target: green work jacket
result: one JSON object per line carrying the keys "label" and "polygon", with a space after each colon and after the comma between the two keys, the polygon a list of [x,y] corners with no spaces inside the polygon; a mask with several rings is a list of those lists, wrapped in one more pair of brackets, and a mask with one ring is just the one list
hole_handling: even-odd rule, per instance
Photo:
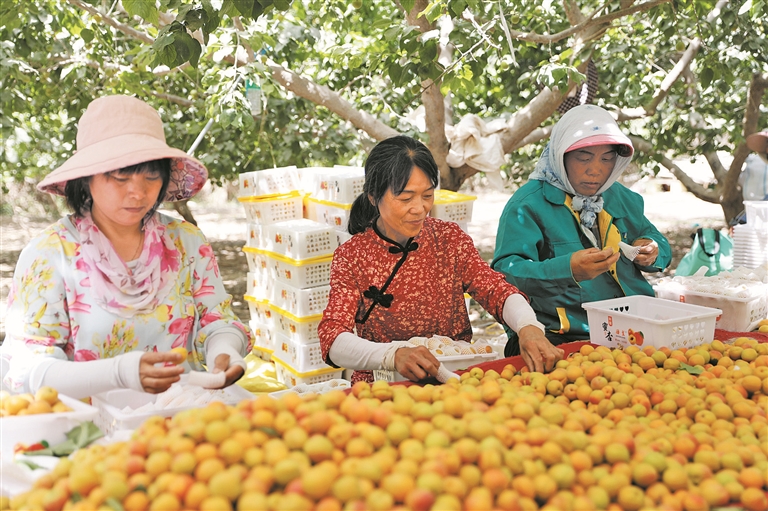
{"label": "green work jacket", "polygon": [[[499,224],[492,267],[505,275],[507,280],[528,295],[539,320],[545,325],[548,339],[558,343],[589,338],[587,312],[580,306],[584,303],[632,295],[654,295],[653,289],[641,272],[655,272],[664,270],[671,263],[671,250],[667,240],[644,215],[644,202],[640,195],[615,182],[603,195],[604,207],[597,217],[596,224],[599,229],[601,248],[611,246],[617,252],[619,240],[630,244],[642,237],[658,242],[658,257],[652,267],[640,267],[623,256],[608,271],[590,280],[575,282],[570,265],[571,253],[593,246],[579,226],[580,216],[571,207],[572,198],[563,191],[543,181],[531,180],[515,192],[506,205]],[[510,340],[506,356],[519,353],[516,334],[508,329]]]}

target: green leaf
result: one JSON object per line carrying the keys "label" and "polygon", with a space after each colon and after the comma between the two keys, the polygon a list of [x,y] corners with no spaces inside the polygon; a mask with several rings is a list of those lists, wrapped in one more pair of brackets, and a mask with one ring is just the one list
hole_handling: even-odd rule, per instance
{"label": "green leaf", "polygon": [[415,0],[403,0],[400,2],[405,12],[410,12],[413,8],[415,4]]}
{"label": "green leaf", "polygon": [[89,29],[85,28],[80,31],[80,37],[87,43],[89,43],[93,40],[94,36],[94,32]]}
{"label": "green leaf", "polygon": [[108,497],[104,502],[107,506],[115,511],[124,511],[124,507],[123,507],[121,502],[115,498],[113,497]]}
{"label": "green leaf", "polygon": [[700,366],[691,366],[685,363],[681,362],[680,364],[680,368],[688,372],[689,374],[696,375],[702,374],[705,370]]}
{"label": "green leaf", "polygon": [[45,468],[33,462],[25,459],[19,459],[15,462],[26,466],[32,470],[42,469]]}
{"label": "green leaf", "polygon": [[714,77],[714,72],[711,68],[707,67],[702,70],[700,77],[701,77],[701,81],[702,87],[706,89],[711,83]]}
{"label": "green leaf", "polygon": [[399,86],[402,85],[403,71],[404,69],[397,62],[393,62],[389,67],[388,72],[390,78],[395,86]]}
{"label": "green leaf", "polygon": [[151,24],[157,24],[159,21],[159,14],[154,2],[152,2],[145,0],[123,0],[122,5],[128,14],[138,16],[142,18],[147,22]]}
{"label": "green leaf", "polygon": [[420,52],[420,55],[422,62],[431,62],[435,60],[437,56],[437,40],[433,39],[429,39],[423,46]]}

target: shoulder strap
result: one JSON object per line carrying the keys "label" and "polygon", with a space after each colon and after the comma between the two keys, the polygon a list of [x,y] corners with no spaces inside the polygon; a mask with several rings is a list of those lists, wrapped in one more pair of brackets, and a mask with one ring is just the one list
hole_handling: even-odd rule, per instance
{"label": "shoulder strap", "polygon": [[698,241],[701,249],[707,256],[711,258],[715,256],[719,252],[720,246],[720,234],[719,230],[713,229],[715,240],[713,251],[712,253],[707,252],[704,239],[703,232],[703,228],[698,228],[697,233]]}

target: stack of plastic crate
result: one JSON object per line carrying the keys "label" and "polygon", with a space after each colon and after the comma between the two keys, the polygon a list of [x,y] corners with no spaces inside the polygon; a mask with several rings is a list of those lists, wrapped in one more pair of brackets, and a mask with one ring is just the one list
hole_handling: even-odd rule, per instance
{"label": "stack of plastic crate", "polygon": [[251,315],[250,326],[254,335],[254,352],[264,359],[269,360],[274,350],[274,320],[270,305],[274,288],[274,273],[265,252],[272,245],[266,234],[267,226],[279,222],[299,219],[303,218],[303,197],[299,190],[298,172],[295,166],[241,173],[238,199],[244,206],[247,222],[246,244],[244,248],[248,262],[247,289],[244,298],[248,303]]}
{"label": "stack of plastic crate", "polygon": [[304,176],[303,181],[309,194],[306,201],[306,217],[333,227],[338,243],[342,244],[352,236],[347,232],[347,226],[352,205],[356,197],[362,193],[365,179],[363,167],[336,166],[331,168],[315,168],[302,170]]}
{"label": "stack of plastic crate", "polygon": [[432,217],[457,223],[465,232],[468,232],[468,224],[471,220],[472,214],[473,202],[477,197],[441,189],[435,190],[435,200],[430,214]]}

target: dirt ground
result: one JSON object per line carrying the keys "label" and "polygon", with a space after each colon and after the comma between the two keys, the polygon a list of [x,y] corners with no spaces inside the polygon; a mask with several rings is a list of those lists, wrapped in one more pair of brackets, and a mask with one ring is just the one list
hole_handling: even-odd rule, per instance
{"label": "dirt ground", "polygon": [[[240,319],[247,321],[251,316],[243,296],[246,290],[247,263],[242,248],[245,243],[245,215],[239,203],[226,200],[225,194],[212,192],[203,201],[189,203],[198,224],[210,241],[216,254],[224,284],[233,298],[233,307]],[[706,204],[685,191],[675,190],[663,193],[657,185],[650,184],[640,190],[646,202],[646,215],[668,239],[673,249],[673,262],[663,274],[647,275],[652,282],[662,276],[670,275],[691,245],[690,235],[698,226],[720,228],[726,227],[719,205]],[[5,322],[6,302],[15,265],[21,250],[30,238],[52,223],[53,219],[17,216],[0,216],[0,317],[0,341],[5,337]],[[472,220],[469,225],[469,232],[484,259],[492,260],[498,219],[510,194],[486,190],[466,191],[479,197],[474,203]],[[499,325],[474,303],[471,307],[471,318],[476,338],[492,337],[502,333]]]}

